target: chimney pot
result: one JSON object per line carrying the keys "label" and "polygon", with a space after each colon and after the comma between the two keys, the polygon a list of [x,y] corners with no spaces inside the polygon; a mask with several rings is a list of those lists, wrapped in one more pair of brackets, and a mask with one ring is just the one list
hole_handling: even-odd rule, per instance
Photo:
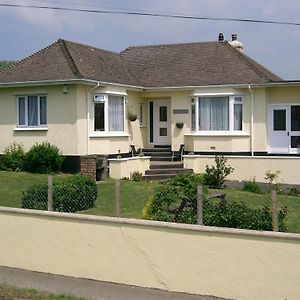
{"label": "chimney pot", "polygon": [[237,39],[237,34],[235,33],[233,34],[232,35],[232,41],[236,41]]}
{"label": "chimney pot", "polygon": [[218,40],[219,42],[223,42],[224,41],[224,37],[223,33],[219,33]]}

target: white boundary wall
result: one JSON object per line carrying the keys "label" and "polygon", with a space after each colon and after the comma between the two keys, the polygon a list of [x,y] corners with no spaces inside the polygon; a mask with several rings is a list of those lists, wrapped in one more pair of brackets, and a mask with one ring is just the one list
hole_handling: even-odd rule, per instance
{"label": "white boundary wall", "polygon": [[300,235],[217,228],[193,225],[176,224],[159,222],[79,215],[7,208],[0,208],[0,226],[1,230],[0,249],[0,265],[48,273],[120,283],[137,286],[157,288],[166,290],[217,296],[238,299],[300,299]]}
{"label": "white boundary wall", "polygon": [[[300,185],[300,157],[282,157],[260,156],[253,157],[245,156],[225,156],[227,159],[227,164],[234,167],[234,172],[227,177],[228,180],[247,181],[254,177],[257,182],[266,182],[265,177],[266,171],[270,170],[271,172],[280,171],[279,178],[279,182],[285,184],[291,184]],[[215,165],[215,156],[201,155],[184,155],[184,168],[193,168],[195,173],[205,173],[205,165]]]}

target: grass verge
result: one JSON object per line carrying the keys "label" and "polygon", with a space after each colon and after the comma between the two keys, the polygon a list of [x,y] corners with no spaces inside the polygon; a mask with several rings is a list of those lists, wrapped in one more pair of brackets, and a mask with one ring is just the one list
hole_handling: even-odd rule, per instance
{"label": "grass verge", "polygon": [[42,292],[32,289],[23,289],[10,286],[6,285],[0,285],[0,299],[11,300],[22,300],[26,299],[41,300],[84,300],[84,298],[78,298],[70,295],[56,294]]}

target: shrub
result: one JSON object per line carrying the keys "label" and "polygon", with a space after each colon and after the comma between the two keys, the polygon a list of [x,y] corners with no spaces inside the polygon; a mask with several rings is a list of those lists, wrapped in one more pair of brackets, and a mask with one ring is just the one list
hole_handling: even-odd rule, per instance
{"label": "shrub", "polygon": [[24,164],[25,154],[24,149],[22,145],[15,142],[14,143],[7,147],[4,152],[4,156],[3,156],[1,165],[4,170],[15,171],[22,171],[24,168]]}
{"label": "shrub", "polygon": [[260,194],[262,193],[262,189],[257,183],[255,179],[255,177],[252,178],[248,181],[244,182],[243,187],[243,191],[244,191]]}
{"label": "shrub", "polygon": [[[97,197],[97,187],[95,181],[83,176],[73,176],[68,178],[61,183],[55,184],[53,186],[53,211],[68,212],[73,212],[85,210],[93,207]],[[47,210],[47,198],[48,188],[47,184],[38,184],[40,185],[35,185],[29,188],[23,193],[22,198],[22,208],[36,209],[41,210]]]}
{"label": "shrub", "polygon": [[215,159],[216,166],[211,166],[210,168],[207,164],[206,167],[206,172],[204,176],[204,178],[205,184],[212,188],[222,188],[224,185],[225,180],[226,176],[227,176],[235,170],[230,166],[226,166],[227,160],[227,159],[222,156],[216,156]]}
{"label": "shrub", "polygon": [[[183,223],[193,224],[197,224],[197,186],[203,182],[203,176],[194,174],[184,174],[164,182],[156,189],[154,195],[150,197],[143,211],[143,218],[152,220]],[[210,200],[204,199],[203,206],[203,220],[205,225],[213,226],[260,230],[272,230],[272,214],[269,207],[263,207],[259,209],[252,209],[247,207],[246,204],[240,201],[228,202],[225,199],[221,200]],[[285,219],[287,214],[286,208],[279,210],[279,231],[286,231]],[[204,195],[206,199],[207,190],[204,188]]]}
{"label": "shrub", "polygon": [[160,184],[156,189],[154,195],[150,198],[143,211],[143,218],[147,219],[171,222],[176,222],[195,223],[195,219],[197,202],[197,186],[203,183],[203,175],[191,173],[184,174],[180,174],[173,178],[162,182]]}
{"label": "shrub", "polygon": [[56,173],[60,171],[63,160],[60,151],[56,146],[51,144],[47,142],[43,142],[42,144],[37,144],[31,147],[29,151],[26,156],[26,170],[30,172],[37,173],[45,173],[45,174],[53,172]]}
{"label": "shrub", "polygon": [[143,179],[143,175],[142,173],[138,171],[134,171],[130,176],[131,180],[138,182],[142,180]]}

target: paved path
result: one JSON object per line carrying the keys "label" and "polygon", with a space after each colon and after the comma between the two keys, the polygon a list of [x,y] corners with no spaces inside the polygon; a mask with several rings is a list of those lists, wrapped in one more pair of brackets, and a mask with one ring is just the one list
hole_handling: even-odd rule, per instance
{"label": "paved path", "polygon": [[155,289],[136,287],[120,284],[111,283],[85,279],[81,279],[55,275],[5,267],[0,267],[0,284],[8,284],[16,287],[25,288],[32,288],[37,290],[55,293],[71,294],[79,297],[83,297],[87,299],[110,300],[215,300],[224,299],[211,296],[205,296],[171,292],[163,291]]}

